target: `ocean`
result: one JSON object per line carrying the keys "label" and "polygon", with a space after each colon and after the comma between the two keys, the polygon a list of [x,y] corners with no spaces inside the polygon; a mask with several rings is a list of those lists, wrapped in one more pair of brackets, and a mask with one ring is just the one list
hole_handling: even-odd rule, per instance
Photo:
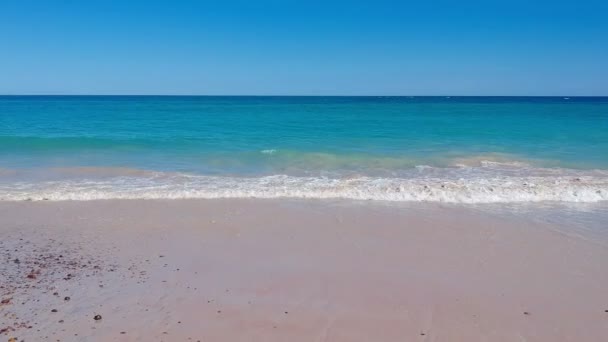
{"label": "ocean", "polygon": [[485,203],[520,203],[535,202],[600,203],[608,200],[608,97],[287,97],[139,96],[0,96],[0,200],[83,200],[125,198],[144,199],[211,198],[333,198],[410,202]]}

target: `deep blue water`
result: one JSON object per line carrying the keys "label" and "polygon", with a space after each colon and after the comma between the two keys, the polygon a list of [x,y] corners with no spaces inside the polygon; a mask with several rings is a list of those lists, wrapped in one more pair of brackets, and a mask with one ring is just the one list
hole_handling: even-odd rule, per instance
{"label": "deep blue water", "polygon": [[[29,195],[40,189],[41,181],[96,181],[101,177],[119,179],[131,185],[150,180],[150,172],[162,172],[163,176],[198,177],[195,181],[178,180],[182,190],[203,192],[215,186],[223,187],[212,180],[238,179],[246,181],[287,177],[279,184],[270,182],[267,187],[303,186],[319,179],[335,181],[359,179],[414,183],[421,186],[420,180],[489,182],[502,177],[541,177],[555,183],[555,177],[592,177],[594,181],[603,181],[604,170],[608,170],[608,97],[232,97],[112,96],[0,96],[0,171],[0,178],[6,193],[14,191],[14,184],[38,184]],[[590,188],[602,199],[603,183]],[[366,189],[364,185],[355,185],[357,190]],[[197,184],[202,179],[213,184]]]}

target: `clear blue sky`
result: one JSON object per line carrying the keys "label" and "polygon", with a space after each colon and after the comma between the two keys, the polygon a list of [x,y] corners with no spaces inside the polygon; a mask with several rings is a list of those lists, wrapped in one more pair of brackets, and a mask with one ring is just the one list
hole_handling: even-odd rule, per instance
{"label": "clear blue sky", "polygon": [[356,95],[608,95],[608,1],[583,0],[573,1],[381,1],[288,1],[132,1],[58,1],[0,0],[0,94],[212,94]]}

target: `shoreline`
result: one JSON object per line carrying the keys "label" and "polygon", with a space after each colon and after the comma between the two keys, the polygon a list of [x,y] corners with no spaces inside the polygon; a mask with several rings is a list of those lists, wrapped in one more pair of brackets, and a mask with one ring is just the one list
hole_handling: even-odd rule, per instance
{"label": "shoreline", "polygon": [[504,341],[600,341],[608,335],[607,246],[564,233],[561,226],[514,215],[497,215],[470,208],[437,204],[398,206],[367,202],[292,200],[217,200],[137,200],[0,202],[0,226],[3,267],[2,299],[11,299],[0,307],[0,330],[10,326],[0,336],[22,340],[88,340],[143,341],[150,340],[235,341],[254,340],[277,341],[353,341],[436,340],[464,341],[481,340]]}
{"label": "shoreline", "polygon": [[0,176],[0,201],[120,200],[209,199],[267,199],[304,200],[313,199],[407,202],[428,202],[460,204],[561,202],[566,203],[608,203],[608,175],[605,170],[580,171],[563,169],[537,169],[535,175],[530,169],[494,170],[485,167],[473,168],[441,168],[424,167],[409,170],[410,174],[402,177],[378,177],[354,175],[333,178],[322,176],[292,176],[281,174],[252,177],[207,175],[122,169],[100,169],[86,172],[102,171],[107,176],[66,178],[29,180]]}

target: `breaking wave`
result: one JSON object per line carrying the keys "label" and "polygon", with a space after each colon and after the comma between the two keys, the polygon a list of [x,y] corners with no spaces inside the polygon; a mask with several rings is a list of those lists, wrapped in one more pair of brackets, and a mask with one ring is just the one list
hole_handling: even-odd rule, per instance
{"label": "breaking wave", "polygon": [[435,202],[458,203],[492,203],[552,201],[565,202],[596,202],[608,200],[608,174],[604,171],[590,171],[586,172],[548,169],[525,175],[521,172],[495,172],[466,168],[434,168],[429,166],[416,168],[410,176],[390,178],[353,175],[338,177],[275,175],[252,177],[213,176],[177,173],[155,172],[135,173],[131,170],[125,175],[96,178],[69,178],[57,180],[0,182],[0,201],[45,200],[57,201],[66,200],[135,199],[203,199],[227,198],[300,198]]}

